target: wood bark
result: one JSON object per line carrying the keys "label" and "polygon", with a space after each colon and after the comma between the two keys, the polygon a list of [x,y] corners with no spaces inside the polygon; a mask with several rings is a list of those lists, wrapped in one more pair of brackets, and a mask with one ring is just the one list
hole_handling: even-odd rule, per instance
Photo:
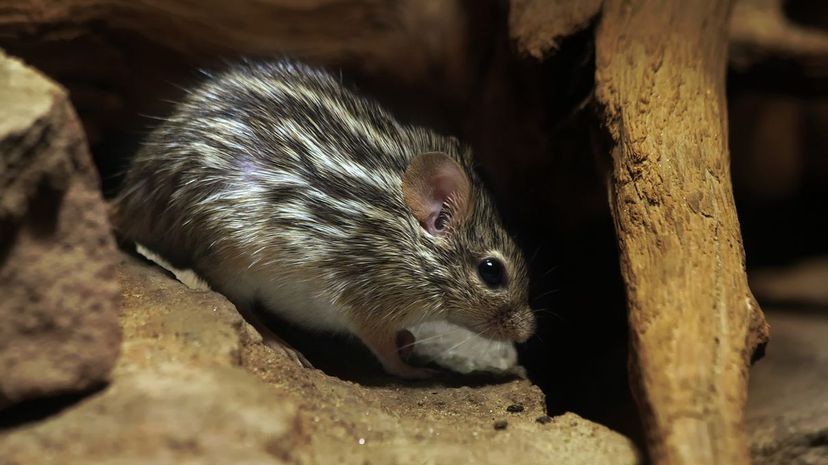
{"label": "wood bark", "polygon": [[472,93],[467,77],[478,69],[475,59],[461,0],[281,0],[237,1],[207,0],[198,2],[154,0],[64,0],[44,2],[29,0],[0,0],[0,45],[66,86],[83,122],[91,145],[119,142],[105,139],[117,132],[130,133],[149,124],[141,115],[163,116],[168,108],[162,101],[178,98],[177,87],[185,87],[197,77],[196,68],[221,66],[223,61],[246,57],[286,55],[372,77],[371,83],[396,82],[419,93],[417,102],[462,101]]}
{"label": "wood bark", "polygon": [[747,464],[749,460],[741,414],[746,397],[748,367],[755,348],[767,339],[767,325],[747,283],[742,242],[730,183],[724,79],[727,45],[729,2],[715,0],[684,2],[661,0],[607,1],[597,33],[596,54],[597,97],[604,106],[608,129],[615,143],[609,192],[620,248],[622,272],[626,283],[631,331],[631,376],[646,426],[650,456],[656,464]]}
{"label": "wood bark", "polygon": [[[97,22],[115,30],[134,31],[180,51],[192,54],[204,53],[241,52],[252,54],[268,54],[287,52],[313,57],[343,57],[356,52],[369,57],[375,62],[390,59],[388,41],[399,41],[431,22],[456,21],[457,3],[437,0],[388,2],[373,0],[274,0],[234,2],[211,0],[196,2],[153,0],[65,0],[48,2],[1,0],[0,5],[0,25],[6,37],[39,34],[55,38],[84,32]],[[447,44],[440,41],[445,37],[431,36],[417,41],[431,44],[422,51],[441,53]]]}
{"label": "wood bark", "polygon": [[799,72],[814,79],[826,79],[828,75],[828,35],[825,31],[798,26],[786,18],[783,12],[783,0],[741,0],[735,3],[730,28],[730,40],[731,44],[730,57],[731,63],[740,68],[745,68],[762,61],[771,59],[796,62]]}
{"label": "wood bark", "polygon": [[510,32],[517,45],[519,52],[533,57],[537,59],[542,59],[557,48],[561,39],[583,28],[600,12],[603,0],[581,0],[552,2],[541,0],[512,0],[510,5],[509,20]]}

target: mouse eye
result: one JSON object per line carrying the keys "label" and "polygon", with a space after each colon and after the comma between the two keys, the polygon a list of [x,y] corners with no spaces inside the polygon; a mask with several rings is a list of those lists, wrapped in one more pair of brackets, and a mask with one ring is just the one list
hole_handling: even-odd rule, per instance
{"label": "mouse eye", "polygon": [[494,289],[495,288],[503,287],[505,284],[505,273],[504,266],[501,261],[495,258],[488,257],[483,259],[478,265],[478,274],[482,281],[489,287]]}

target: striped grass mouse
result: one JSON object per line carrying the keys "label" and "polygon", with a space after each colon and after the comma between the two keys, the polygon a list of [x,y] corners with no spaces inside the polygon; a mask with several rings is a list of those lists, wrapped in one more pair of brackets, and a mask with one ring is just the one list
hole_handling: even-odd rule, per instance
{"label": "striped grass mouse", "polygon": [[406,378],[425,378],[431,371],[407,364],[398,353],[397,336],[405,328],[424,321],[443,320],[463,326],[490,339],[524,342],[534,333],[535,320],[527,300],[528,277],[523,256],[502,225],[490,197],[476,173],[469,149],[453,138],[398,122],[380,104],[345,87],[333,73],[297,61],[282,59],[262,62],[244,61],[212,75],[193,88],[153,132],[131,162],[122,187],[113,204],[115,225],[121,235],[159,253],[174,265],[190,267],[248,316],[254,304],[308,329],[354,334],[372,351],[387,372]]}

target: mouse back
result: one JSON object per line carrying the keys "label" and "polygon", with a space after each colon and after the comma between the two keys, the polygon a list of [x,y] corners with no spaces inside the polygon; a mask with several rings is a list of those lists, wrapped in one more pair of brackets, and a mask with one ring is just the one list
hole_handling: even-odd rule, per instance
{"label": "mouse back", "polygon": [[378,103],[343,85],[333,73],[292,60],[245,62],[209,76],[177,105],[172,115],[153,131],[133,161],[116,204],[117,223],[125,235],[164,255],[178,266],[191,266],[212,277],[213,282],[254,281],[244,293],[258,295],[271,288],[302,282],[318,298],[362,321],[408,322],[444,318],[496,339],[526,340],[535,325],[526,301],[528,281],[522,255],[504,228],[487,191],[476,173],[470,149],[457,140],[425,128],[400,123]]}

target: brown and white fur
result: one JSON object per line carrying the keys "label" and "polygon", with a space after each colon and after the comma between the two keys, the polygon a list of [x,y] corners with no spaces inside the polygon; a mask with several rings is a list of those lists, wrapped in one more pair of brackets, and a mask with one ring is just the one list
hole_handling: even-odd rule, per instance
{"label": "brown and white fur", "polygon": [[[365,342],[389,373],[405,377],[425,377],[428,371],[407,365],[397,352],[397,331],[424,321],[446,320],[496,340],[525,341],[534,331],[534,318],[527,302],[527,271],[522,255],[504,229],[489,196],[474,169],[470,151],[456,140],[422,128],[401,124],[375,102],[346,88],[330,73],[292,60],[245,62],[213,75],[193,89],[149,138],[132,162],[115,205],[115,223],[121,234],[152,249],[177,266],[190,267],[243,310],[256,303],[286,319],[310,329],[350,333]],[[500,262],[504,278],[496,286],[486,285],[480,271],[484,258]]]}

